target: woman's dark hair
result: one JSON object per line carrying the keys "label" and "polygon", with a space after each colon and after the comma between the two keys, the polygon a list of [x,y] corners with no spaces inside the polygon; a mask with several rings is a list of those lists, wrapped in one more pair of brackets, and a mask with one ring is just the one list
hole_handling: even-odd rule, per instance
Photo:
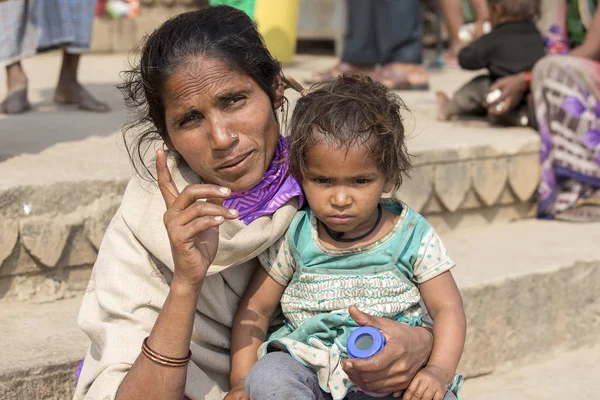
{"label": "woman's dark hair", "polygon": [[353,145],[365,146],[380,170],[389,181],[393,182],[396,188],[400,188],[404,176],[408,176],[411,167],[410,156],[407,151],[405,140],[405,129],[401,112],[408,111],[403,101],[384,86],[368,77],[354,76],[342,76],[333,81],[314,85],[297,103],[293,112],[289,128],[290,134],[290,171],[300,182],[305,178],[306,168],[305,160],[307,152],[324,138],[327,143],[341,149],[348,149]]}
{"label": "woman's dark hair", "polygon": [[154,177],[144,162],[147,151],[151,149],[152,142],[160,138],[164,141],[168,142],[168,134],[165,122],[165,109],[163,101],[163,89],[166,82],[180,66],[199,57],[212,57],[220,60],[230,67],[249,75],[268,96],[274,109],[275,95],[273,85],[276,76],[281,73],[281,64],[271,56],[251,19],[243,12],[228,6],[209,6],[198,10],[180,14],[168,20],[143,40],[139,62],[131,69],[123,72],[124,82],[118,86],[125,98],[126,105],[135,113],[134,119],[126,124],[123,129],[125,144],[130,158],[138,175]]}

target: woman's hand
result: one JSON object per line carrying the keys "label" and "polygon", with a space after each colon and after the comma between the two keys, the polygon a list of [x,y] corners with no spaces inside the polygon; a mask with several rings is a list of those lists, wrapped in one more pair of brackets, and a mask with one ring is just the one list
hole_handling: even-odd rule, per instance
{"label": "woman's hand", "polygon": [[238,214],[236,210],[228,209],[222,206],[223,199],[229,196],[231,190],[216,185],[204,184],[188,185],[180,194],[174,182],[167,165],[166,155],[163,150],[158,150],[156,154],[156,164],[159,187],[167,208],[163,218],[168,234],[174,260],[174,282],[178,282],[199,290],[209,267],[215,258],[218,246],[218,227],[226,219],[235,219]]}
{"label": "woman's hand", "polygon": [[498,79],[490,88],[488,94],[493,92],[496,90],[500,90],[501,94],[495,101],[487,105],[489,114],[494,115],[503,115],[517,106],[520,102],[527,90],[528,86],[525,73],[520,73]]}
{"label": "woman's hand", "polygon": [[395,397],[399,397],[402,390],[406,389],[417,372],[427,361],[431,353],[433,344],[433,337],[427,330],[419,327],[411,327],[388,319],[371,316],[360,311],[352,305],[349,309],[351,317],[360,325],[367,325],[379,329],[383,334],[386,340],[386,344],[381,351],[374,356],[366,359],[348,359],[343,362],[343,368],[353,382],[363,390],[368,392],[393,393]]}

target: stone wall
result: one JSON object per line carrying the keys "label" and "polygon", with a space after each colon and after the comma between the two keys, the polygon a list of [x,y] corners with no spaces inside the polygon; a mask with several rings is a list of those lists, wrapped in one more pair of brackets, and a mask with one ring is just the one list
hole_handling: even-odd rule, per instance
{"label": "stone wall", "polygon": [[[29,302],[45,302],[70,297],[84,290],[85,288],[105,230],[119,205],[127,181],[117,181],[101,182],[95,181],[58,183],[44,187],[22,186],[0,191],[0,302],[24,301]],[[32,203],[38,207],[29,207]]]}

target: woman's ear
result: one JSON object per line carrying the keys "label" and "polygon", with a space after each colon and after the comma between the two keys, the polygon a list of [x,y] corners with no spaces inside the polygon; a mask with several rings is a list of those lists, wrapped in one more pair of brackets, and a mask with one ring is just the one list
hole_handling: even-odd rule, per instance
{"label": "woman's ear", "polygon": [[281,107],[284,103],[284,94],[285,86],[282,74],[280,72],[275,78],[273,82],[274,104],[274,108],[277,109]]}

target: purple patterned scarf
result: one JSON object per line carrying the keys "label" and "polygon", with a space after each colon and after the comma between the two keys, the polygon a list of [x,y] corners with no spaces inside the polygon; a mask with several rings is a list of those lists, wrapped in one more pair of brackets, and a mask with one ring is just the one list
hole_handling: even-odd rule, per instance
{"label": "purple patterned scarf", "polygon": [[286,139],[280,134],[274,157],[261,181],[255,187],[243,192],[233,192],[230,197],[224,201],[224,207],[233,208],[239,211],[239,219],[247,225],[259,217],[272,214],[292,198],[298,196],[299,207],[301,207],[304,201],[304,197],[300,185],[292,176],[288,174],[289,166],[289,146]]}

